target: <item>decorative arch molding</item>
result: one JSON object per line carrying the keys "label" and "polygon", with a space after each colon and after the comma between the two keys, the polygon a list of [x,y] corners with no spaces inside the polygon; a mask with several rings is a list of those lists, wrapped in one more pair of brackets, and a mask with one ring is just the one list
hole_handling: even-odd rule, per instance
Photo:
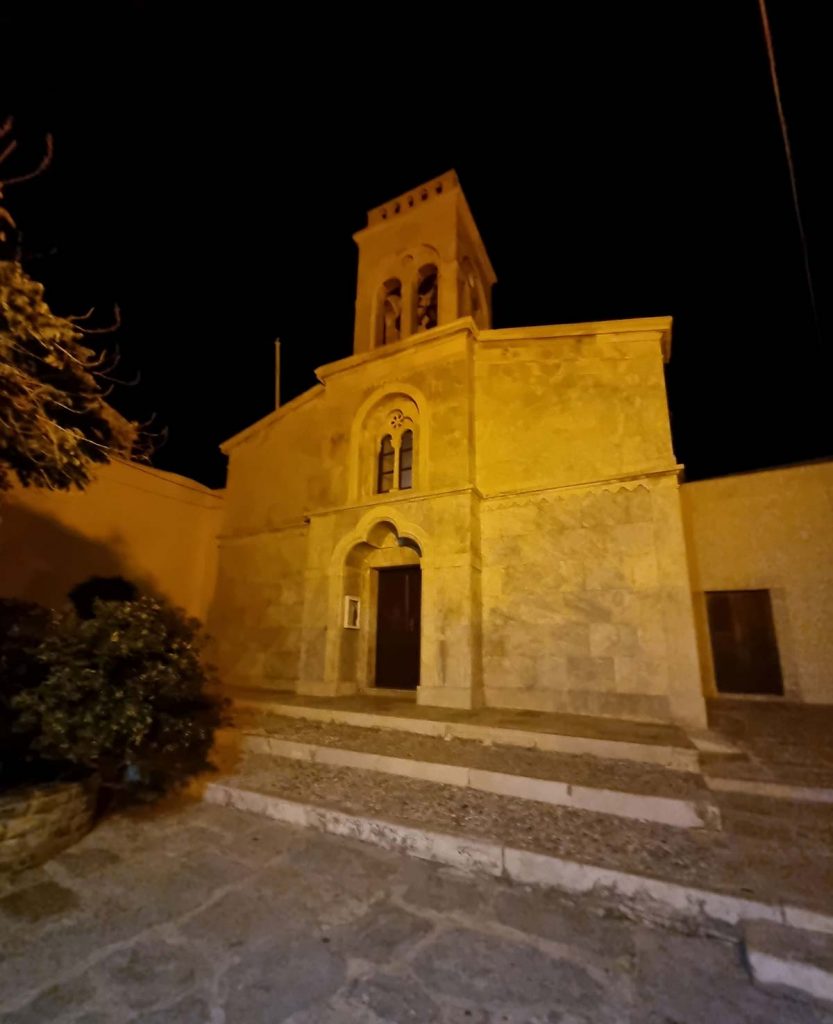
{"label": "decorative arch molding", "polygon": [[395,506],[380,506],[365,513],[351,532],[343,537],[336,545],[331,556],[329,571],[331,576],[340,575],[352,548],[360,544],[368,544],[373,547],[380,546],[374,542],[373,534],[377,526],[388,525],[392,527],[397,537],[414,542],[419,546],[420,558],[423,565],[430,559],[430,538],[423,528],[404,518]]}
{"label": "decorative arch molding", "polygon": [[351,422],[348,502],[352,505],[366,497],[372,497],[374,492],[367,483],[373,479],[369,474],[369,459],[376,460],[378,439],[367,430],[368,422],[374,412],[381,406],[387,403],[394,407],[397,400],[404,398],[413,403],[418,413],[418,422],[415,426],[414,439],[416,458],[416,470],[415,483],[410,493],[424,492],[430,489],[430,421],[426,396],[420,389],[409,383],[401,382],[390,382],[374,390],[359,406]]}
{"label": "decorative arch molding", "polygon": [[[385,565],[419,564],[424,573],[428,566],[430,582],[430,538],[423,528],[404,518],[394,506],[384,506],[367,511],[351,531],[340,539],[333,549],[328,568],[327,622],[324,663],[324,690],[333,694],[354,692],[371,684],[373,676],[372,660],[375,634],[373,569]],[[363,624],[356,633],[344,629],[341,620],[345,593],[359,594],[365,609]]]}

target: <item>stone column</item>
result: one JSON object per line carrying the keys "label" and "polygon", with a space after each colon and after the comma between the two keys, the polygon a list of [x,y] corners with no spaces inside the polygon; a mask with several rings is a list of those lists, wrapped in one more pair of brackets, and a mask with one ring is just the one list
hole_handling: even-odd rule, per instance
{"label": "stone column", "polygon": [[481,636],[482,610],[480,596],[480,552],[475,540],[480,531],[473,528],[478,512],[469,495],[453,500],[439,520],[445,528],[435,536],[436,550],[423,557],[421,676],[417,699],[420,704],[456,708],[473,708],[481,706],[483,702]]}
{"label": "stone column", "polygon": [[460,316],[459,305],[459,265],[457,260],[447,260],[438,265],[438,325],[448,324]]}
{"label": "stone column", "polygon": [[659,581],[662,597],[662,613],[666,639],[668,666],[668,700],[671,718],[684,728],[703,729],[707,727],[707,716],[700,665],[693,602],[686,550],[678,479],[669,475],[653,489],[654,525]]}
{"label": "stone column", "polygon": [[344,591],[344,566],[331,573],[329,563],[333,546],[333,520],[329,517],[313,518],[308,534],[306,570],[304,576],[304,599],[298,693],[314,696],[333,696],[346,692],[355,692],[356,686],[354,682],[345,687],[340,680],[340,656],[341,604]]}

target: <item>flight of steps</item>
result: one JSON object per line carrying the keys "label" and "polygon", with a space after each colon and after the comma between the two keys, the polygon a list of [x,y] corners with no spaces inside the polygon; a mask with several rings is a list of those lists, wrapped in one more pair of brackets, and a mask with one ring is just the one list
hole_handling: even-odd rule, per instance
{"label": "flight of steps", "polygon": [[[758,964],[761,983],[790,984],[819,998],[826,992],[824,938],[833,939],[833,804],[787,800],[709,787],[731,758],[712,754],[704,757],[711,775],[701,773],[696,747],[684,740],[669,745],[666,736],[636,739],[625,731],[618,737],[534,732],[442,718],[426,719],[403,713],[378,714],[274,699],[263,704],[244,699],[234,710],[235,728],[223,733],[219,750],[220,775],[206,786],[205,799],[308,827],[352,837],[467,870],[501,875],[522,883],[605,896],[626,912],[690,928],[729,929],[740,939],[746,928],[749,969]],[[811,934],[812,965],[783,957],[790,931]]]}

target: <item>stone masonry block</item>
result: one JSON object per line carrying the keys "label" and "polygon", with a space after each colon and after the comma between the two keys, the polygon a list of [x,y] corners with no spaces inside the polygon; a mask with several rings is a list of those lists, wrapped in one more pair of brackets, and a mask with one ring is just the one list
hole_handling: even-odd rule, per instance
{"label": "stone masonry block", "polygon": [[634,656],[640,653],[638,632],[633,626],[626,624],[604,623],[594,623],[589,626],[589,652],[593,657],[620,656]]}
{"label": "stone masonry block", "polygon": [[610,657],[567,657],[567,673],[571,684],[591,688],[611,688],[614,681],[614,659]]}

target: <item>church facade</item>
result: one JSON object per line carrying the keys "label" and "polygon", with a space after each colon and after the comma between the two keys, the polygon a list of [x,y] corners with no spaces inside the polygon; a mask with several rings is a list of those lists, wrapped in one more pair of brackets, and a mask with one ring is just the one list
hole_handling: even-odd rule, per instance
{"label": "church facade", "polygon": [[607,715],[702,727],[705,711],[676,460],[672,445],[662,363],[670,356],[671,324],[669,317],[501,330],[491,326],[491,290],[496,277],[455,174],[450,172],[369,213],[367,226],[354,236],[360,251],[353,355],[319,369],[317,385],[225,443],[229,472],[210,627],[221,672],[230,685],[314,695],[415,691],[418,703],[449,708],[488,706]]}

